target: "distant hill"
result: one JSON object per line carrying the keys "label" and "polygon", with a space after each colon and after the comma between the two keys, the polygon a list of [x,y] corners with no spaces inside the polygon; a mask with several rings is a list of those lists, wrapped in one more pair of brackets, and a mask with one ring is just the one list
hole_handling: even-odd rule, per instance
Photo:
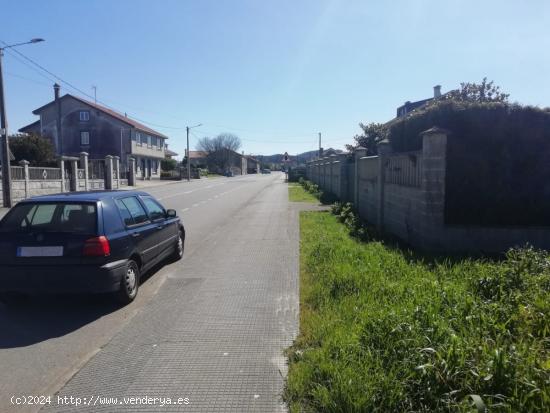
{"label": "distant hill", "polygon": [[[318,150],[314,150],[294,155],[289,155],[290,160],[292,165],[303,164],[314,159],[318,156]],[[278,165],[283,164],[284,154],[275,154],[273,155],[256,155],[255,158],[259,160],[261,163],[266,164]],[[336,154],[343,153],[343,151],[331,148],[324,150],[324,154],[328,154],[329,155],[334,153]]]}

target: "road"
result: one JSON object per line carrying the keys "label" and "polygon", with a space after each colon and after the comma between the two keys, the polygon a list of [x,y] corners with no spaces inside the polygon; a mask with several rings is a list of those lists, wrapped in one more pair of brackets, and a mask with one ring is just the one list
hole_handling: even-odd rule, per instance
{"label": "road", "polygon": [[[0,411],[33,412],[40,406],[12,406],[9,401],[12,395],[57,395],[41,410],[49,412],[80,411],[198,411],[273,412],[286,410],[280,398],[287,369],[283,351],[294,339],[298,326],[298,212],[288,201],[286,185],[282,174],[275,173],[270,175],[252,175],[178,183],[149,189],[166,207],[176,209],[184,222],[187,234],[184,259],[157,269],[148,274],[134,303],[122,308],[111,303],[108,298],[90,296],[38,298],[17,307],[0,307]],[[96,406],[78,406],[69,403],[57,404],[65,396],[79,397]],[[160,400],[148,400],[143,397],[170,398],[181,405],[159,405]],[[104,405],[108,397],[117,398],[116,406]],[[134,401],[123,397],[142,398]]]}

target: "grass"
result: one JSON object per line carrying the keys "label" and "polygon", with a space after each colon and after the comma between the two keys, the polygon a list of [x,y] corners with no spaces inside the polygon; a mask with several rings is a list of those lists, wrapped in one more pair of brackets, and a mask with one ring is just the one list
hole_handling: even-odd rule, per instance
{"label": "grass", "polygon": [[465,259],[424,261],[413,254],[377,241],[363,242],[350,236],[348,228],[328,212],[302,212],[300,218],[301,229],[300,334],[288,352],[290,364],[285,396],[292,412],[484,412],[530,412],[550,410],[550,259],[548,254],[528,249],[510,251],[504,260]]}
{"label": "grass", "polygon": [[289,183],[288,187],[289,195],[289,200],[292,202],[300,202],[319,203],[318,199],[312,194],[304,189],[303,186],[297,183]]}

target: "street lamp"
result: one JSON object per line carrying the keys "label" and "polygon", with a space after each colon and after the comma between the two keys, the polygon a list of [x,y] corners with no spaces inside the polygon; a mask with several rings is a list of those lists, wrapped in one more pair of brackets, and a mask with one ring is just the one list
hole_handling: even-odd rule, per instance
{"label": "street lamp", "polygon": [[188,183],[190,180],[191,169],[190,166],[190,158],[189,139],[189,131],[190,129],[202,126],[202,124],[198,124],[196,125],[191,127],[187,126],[186,128],[187,142],[187,177]]}
{"label": "street lamp", "polygon": [[5,105],[2,62],[3,52],[6,49],[12,48],[23,45],[37,43],[45,40],[37,37],[29,41],[0,47],[0,137],[2,141],[2,156],[1,160],[2,164],[2,178],[3,200],[3,206],[7,208],[12,207],[11,176],[9,150],[7,119]]}

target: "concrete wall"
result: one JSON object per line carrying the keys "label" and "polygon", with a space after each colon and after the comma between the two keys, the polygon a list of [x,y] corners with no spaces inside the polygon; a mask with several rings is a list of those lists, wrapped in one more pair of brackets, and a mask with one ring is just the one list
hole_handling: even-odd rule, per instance
{"label": "concrete wall", "polygon": [[423,151],[396,154],[389,153],[387,144],[379,146],[379,156],[360,156],[365,152],[362,148],[352,155],[326,158],[309,162],[306,168],[306,177],[319,185],[322,190],[336,195],[340,200],[352,202],[364,220],[416,247],[433,251],[472,252],[501,252],[515,246],[520,246],[529,243],[538,248],[550,249],[550,226],[537,228],[527,227],[505,228],[453,226],[446,225],[444,220],[447,131],[433,128],[423,133]]}
{"label": "concrete wall", "polygon": [[[29,197],[67,192],[70,192],[70,178],[66,175],[61,175],[61,170],[73,172],[70,167],[71,161],[65,160],[62,164],[62,168],[51,168],[29,167],[27,161],[21,161],[23,168],[15,168],[23,172],[12,178],[11,186],[12,190],[12,203],[14,204]],[[76,191],[95,190],[102,190],[108,187],[107,178],[112,177],[111,189],[118,189],[128,186],[128,180],[118,178],[114,172],[106,173],[106,179],[88,179],[88,167],[84,168],[84,164],[88,162],[87,156],[81,156],[79,161],[72,157],[73,161],[81,164],[76,173]],[[43,170],[49,172],[50,176],[60,176],[64,179],[53,179],[47,175],[42,174]],[[31,179],[32,176],[36,178],[40,176],[45,176],[45,179]],[[89,187],[86,189],[86,182]],[[0,187],[0,197],[2,196]]]}

